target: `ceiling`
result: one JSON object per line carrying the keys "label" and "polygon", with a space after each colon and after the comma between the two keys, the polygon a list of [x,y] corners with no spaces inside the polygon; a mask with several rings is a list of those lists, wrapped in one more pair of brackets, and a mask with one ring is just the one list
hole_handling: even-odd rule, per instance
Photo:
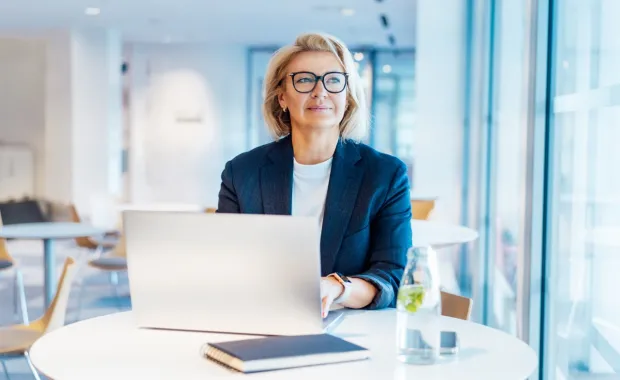
{"label": "ceiling", "polygon": [[[0,4],[0,35],[40,34],[50,29],[65,28],[109,28],[119,30],[128,42],[207,43],[227,43],[250,45],[278,45],[288,43],[299,33],[309,31],[322,31],[336,35],[350,45],[409,48],[414,46],[415,34],[416,0],[175,0],[2,0]],[[85,9],[89,7],[98,7],[101,12],[96,16],[86,16]],[[382,26],[381,14],[387,15],[388,27]],[[343,15],[342,8],[354,10],[353,15]],[[388,38],[390,34],[394,36],[395,43],[391,45]]]}

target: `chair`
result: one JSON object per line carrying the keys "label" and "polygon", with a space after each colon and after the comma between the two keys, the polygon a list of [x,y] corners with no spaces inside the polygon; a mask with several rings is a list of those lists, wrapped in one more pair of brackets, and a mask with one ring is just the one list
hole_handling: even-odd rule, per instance
{"label": "chair", "polygon": [[[110,249],[115,247],[118,241],[112,241],[106,240],[100,241],[96,241],[90,237],[76,237],[75,240],[76,245],[82,248],[90,250],[106,249]],[[74,204],[69,205],[69,209],[71,216],[71,220],[76,223],[81,223],[81,219]]]}
{"label": "chair", "polygon": [[127,263],[125,241],[125,237],[123,234],[119,241],[112,250],[105,254],[99,253],[96,258],[90,260],[88,264],[92,267],[105,271],[109,271],[113,273],[127,270]]}
{"label": "chair", "polygon": [[471,313],[472,299],[441,291],[442,315],[454,318],[465,320],[469,320]]}
{"label": "chair", "polygon": [[26,198],[19,200],[12,200],[5,202],[0,202],[0,214],[2,214],[6,225],[26,223],[40,223],[48,221],[40,202],[26,197]]}
{"label": "chair", "polygon": [[435,206],[435,200],[411,200],[412,215],[412,219],[421,220],[427,220],[430,216]]}
{"label": "chair", "polygon": [[127,270],[127,263],[125,241],[125,237],[123,235],[113,249],[107,253],[104,254],[100,252],[97,257],[89,261],[90,266],[97,269],[110,272],[112,277],[119,272]]}
{"label": "chair", "polygon": [[[79,237],[75,239],[77,246],[91,250],[95,250],[96,254],[96,258],[90,261],[89,265],[96,268],[107,271],[114,271],[114,272],[126,270],[126,258],[124,246],[124,238],[121,236],[119,241],[109,241],[107,240],[99,242],[89,237]],[[80,223],[81,219],[74,205],[70,205],[71,218],[73,222]],[[113,249],[111,253],[104,255],[101,253],[107,249]],[[112,235],[118,236],[118,233]]]}
{"label": "chair", "polygon": [[17,325],[0,328],[0,362],[8,379],[8,373],[3,359],[24,357],[28,363],[30,369],[35,379],[41,380],[35,368],[30,359],[29,350],[36,340],[44,335],[65,325],[65,319],[71,287],[77,268],[77,264],[73,258],[67,258],[59,281],[56,293],[50,305],[43,316],[29,325]]}
{"label": "chair", "polygon": [[[113,250],[103,253],[101,249],[97,250],[96,257],[88,262],[88,265],[102,271],[109,272],[110,276],[110,283],[113,287],[114,295],[117,301],[119,301],[118,286],[119,282],[118,273],[127,270],[127,263],[125,237],[122,233],[120,239]],[[79,287],[79,294],[78,298],[79,302],[78,311],[78,320],[81,313],[82,305],[82,294],[83,280]],[[120,303],[116,305],[120,310]]]}
{"label": "chair", "polygon": [[[23,281],[23,276],[17,265],[16,261],[11,256],[8,251],[5,238],[0,238],[0,272],[7,271],[13,269],[15,276],[13,287],[14,289],[13,295],[14,305],[14,313],[16,316],[18,307],[17,302],[19,297],[19,308],[21,312],[22,321],[25,325],[29,324],[28,314],[26,300],[25,289]],[[3,224],[1,214],[0,217],[0,229]]]}

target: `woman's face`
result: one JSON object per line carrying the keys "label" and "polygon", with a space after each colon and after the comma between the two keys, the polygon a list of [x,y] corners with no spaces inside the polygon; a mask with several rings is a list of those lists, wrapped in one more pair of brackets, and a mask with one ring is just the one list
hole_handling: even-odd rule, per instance
{"label": "woman's face", "polygon": [[[292,126],[298,128],[327,129],[338,128],[343,118],[347,105],[346,77],[343,68],[334,55],[328,52],[304,52],[297,55],[289,64],[284,81],[283,91],[279,97],[281,107],[285,107],[290,116]],[[324,80],[315,78],[324,76]]]}

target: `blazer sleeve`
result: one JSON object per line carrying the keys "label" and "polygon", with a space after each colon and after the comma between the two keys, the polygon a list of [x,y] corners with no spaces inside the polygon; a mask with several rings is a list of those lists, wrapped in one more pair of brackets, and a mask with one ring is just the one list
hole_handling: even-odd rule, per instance
{"label": "blazer sleeve", "polygon": [[218,204],[217,213],[240,213],[240,209],[237,195],[234,187],[232,163],[228,160],[221,175],[221,186],[218,197]]}
{"label": "blazer sleeve", "polygon": [[410,186],[405,165],[401,162],[398,169],[393,177],[384,202],[371,224],[371,233],[369,269],[362,274],[353,276],[368,281],[378,289],[376,296],[366,309],[378,309],[396,306],[396,297],[407,259],[407,251],[412,245]]}

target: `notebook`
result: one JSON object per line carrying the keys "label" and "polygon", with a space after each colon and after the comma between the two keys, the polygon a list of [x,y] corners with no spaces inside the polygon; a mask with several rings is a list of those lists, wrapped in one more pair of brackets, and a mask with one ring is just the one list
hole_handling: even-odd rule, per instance
{"label": "notebook", "polygon": [[279,336],[215,343],[208,343],[205,347],[204,356],[239,372],[249,373],[326,364],[363,360],[370,357],[369,351],[365,348],[328,334],[318,334],[316,335],[290,336]]}

